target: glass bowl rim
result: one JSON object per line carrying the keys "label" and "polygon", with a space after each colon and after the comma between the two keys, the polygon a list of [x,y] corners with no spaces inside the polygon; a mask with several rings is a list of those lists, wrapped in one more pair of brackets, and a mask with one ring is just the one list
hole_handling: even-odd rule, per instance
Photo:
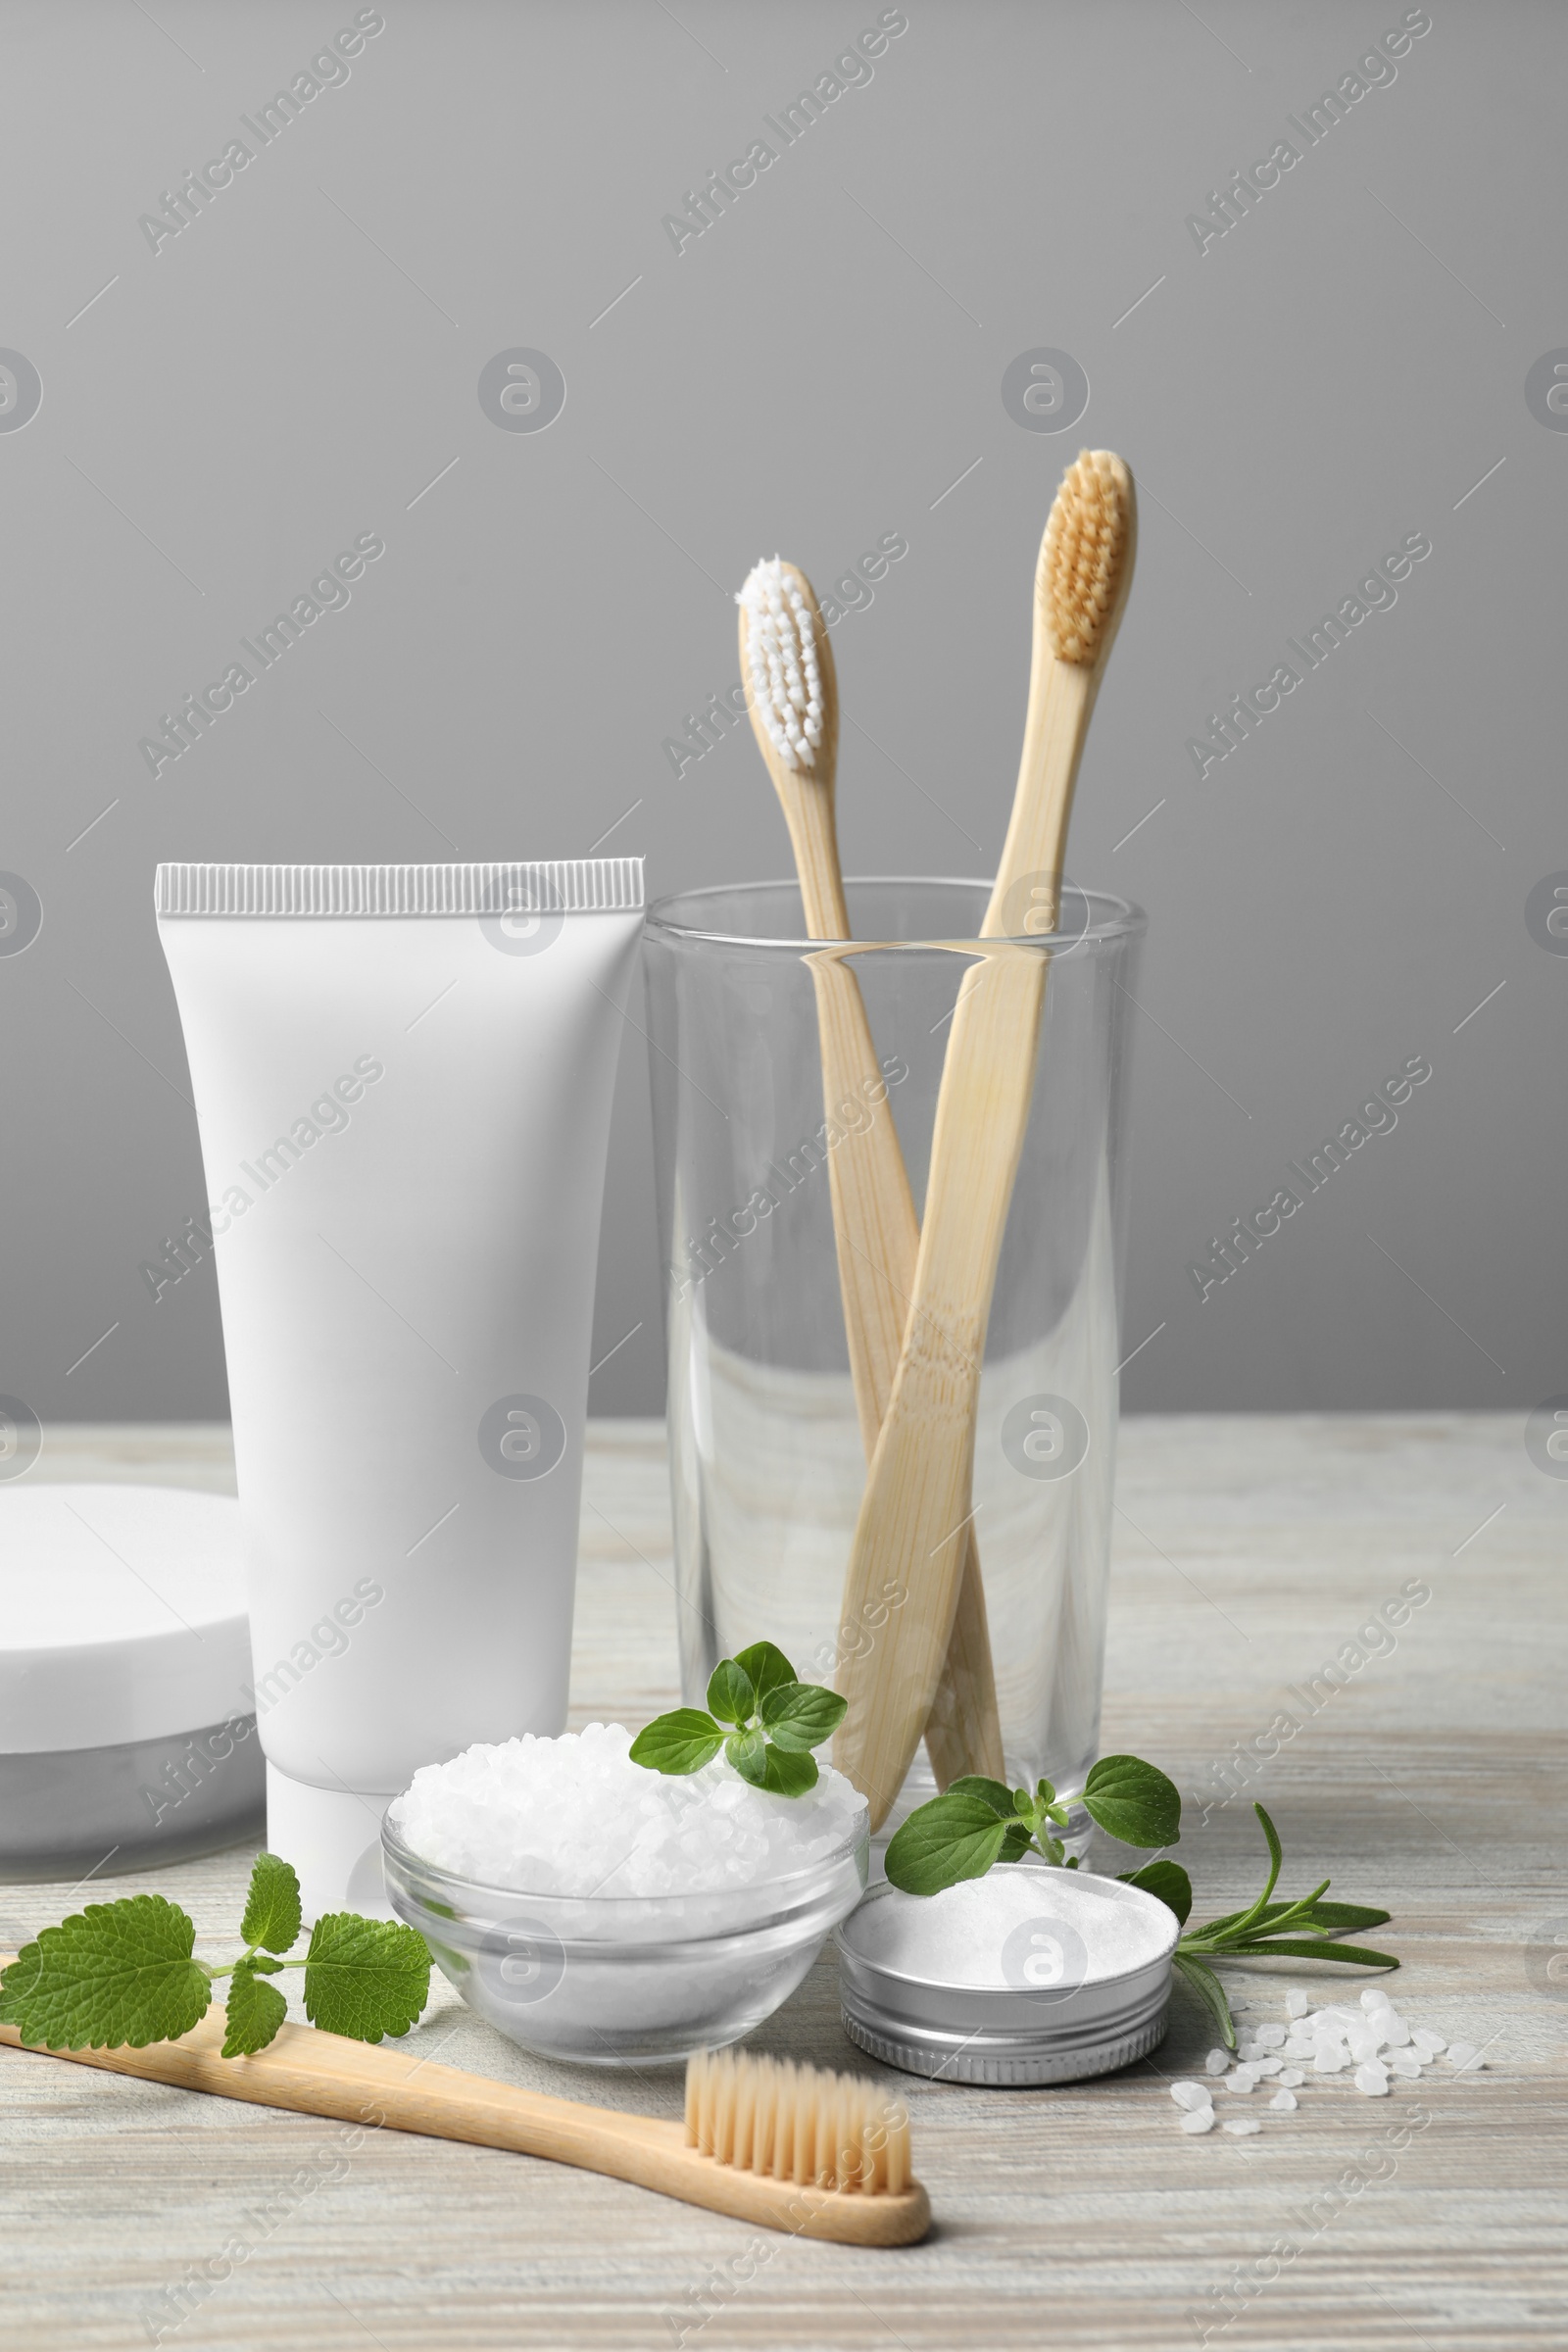
{"label": "glass bowl rim", "polygon": [[[1135,902],[1063,876],[1063,888],[1109,910],[1106,918],[1076,933],[1030,934],[1008,940],[1000,935],[983,940],[956,934],[907,940],[785,938],[705,929],[696,924],[671,920],[668,910],[678,905],[800,888],[797,876],[786,876],[703,886],[664,894],[650,903],[645,911],[645,929],[674,943],[798,954],[827,947],[883,952],[938,949],[983,955],[1001,945],[1065,953],[1087,946],[1105,947],[1140,934],[1147,926],[1147,912]],[[913,884],[941,890],[976,890],[989,895],[993,879],[956,875],[877,874],[845,876],[846,888]]]}
{"label": "glass bowl rim", "polygon": [[[863,1798],[856,1827],[828,1852],[797,1870],[746,1885],[664,1890],[657,1893],[574,1894],[500,1886],[452,1872],[421,1857],[404,1841],[390,1820],[391,1805],[382,1819],[381,1839],[384,1855],[401,1872],[409,1865],[441,1887],[505,1901],[560,1906],[586,1906],[601,1919],[636,1905],[645,1914],[649,1906],[680,1901],[710,1902],[754,1896],[773,1897],[765,1914],[747,1925],[758,1931],[772,1924],[781,1910],[789,1909],[789,1890],[809,1887],[858,1855],[863,1846],[869,1854],[870,1836],[868,1807]],[[455,1925],[468,1924],[465,1912],[455,1913]],[[706,1934],[700,1927],[694,1933],[694,1941]]]}

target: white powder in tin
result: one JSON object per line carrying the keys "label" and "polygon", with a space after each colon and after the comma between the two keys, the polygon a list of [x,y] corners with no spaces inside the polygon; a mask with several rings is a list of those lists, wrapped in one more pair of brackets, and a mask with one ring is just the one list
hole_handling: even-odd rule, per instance
{"label": "white powder in tin", "polygon": [[633,1735],[621,1725],[597,1725],[554,1739],[529,1735],[499,1744],[476,1743],[449,1762],[422,1767],[390,1812],[392,1828],[409,1850],[447,1873],[490,1886],[554,1896],[647,1896],[746,1888],[808,1868],[843,1845],[866,1807],[850,1781],[822,1762],[817,1787],[801,1798],[755,1789],[720,1756],[693,1776],[668,1777],[629,1761]]}

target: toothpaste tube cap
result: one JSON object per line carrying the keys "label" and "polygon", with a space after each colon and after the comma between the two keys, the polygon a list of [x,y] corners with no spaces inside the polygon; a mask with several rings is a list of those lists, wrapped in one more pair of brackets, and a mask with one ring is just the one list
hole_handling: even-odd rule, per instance
{"label": "toothpaste tube cap", "polygon": [[267,1848],[291,1864],[299,1877],[304,1920],[308,1926],[324,1912],[349,1911],[389,1921],[396,1917],[386,1897],[381,1865],[381,1821],[396,1792],[371,1792],[321,1788],[294,1780],[269,1761],[267,1768]]}

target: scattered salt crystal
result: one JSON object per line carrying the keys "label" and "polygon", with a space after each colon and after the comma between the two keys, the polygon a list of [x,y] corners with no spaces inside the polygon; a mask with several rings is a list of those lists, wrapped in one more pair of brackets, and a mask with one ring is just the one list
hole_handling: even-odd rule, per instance
{"label": "scattered salt crystal", "polygon": [[1355,2086],[1363,2095],[1372,2096],[1389,2095],[1389,2078],[1387,2069],[1378,2064],[1364,2064],[1357,2067],[1354,2078]]}
{"label": "scattered salt crystal", "polygon": [[1254,2072],[1261,2077],[1270,2077],[1279,2075],[1283,2071],[1284,2059],[1277,2054],[1268,2054],[1254,2061]]}
{"label": "scattered salt crystal", "polygon": [[1212,2107],[1212,2095],[1209,2087],[1206,2083],[1186,2080],[1177,2080],[1170,2084],[1171,2096],[1178,2106],[1190,2112]]}
{"label": "scattered salt crystal", "polygon": [[1459,2072],[1478,2071],[1481,2065],[1481,2056],[1477,2046],[1462,2040],[1448,2043],[1447,2056],[1449,2065]]}
{"label": "scattered salt crystal", "polygon": [[391,1812],[392,1825],[409,1850],[454,1876],[535,1894],[662,1896],[752,1887],[822,1861],[851,1836],[865,1802],[846,1778],[825,1764],[809,1794],[794,1799],[755,1788],[721,1756],[692,1775],[672,1778],[630,1762],[631,1733],[621,1726],[595,1724],[576,1734],[475,1744],[449,1761],[422,1767]]}
{"label": "scattered salt crystal", "polygon": [[1288,2018],[1294,2020],[1302,2018],[1307,2014],[1310,2004],[1307,1994],[1301,1988],[1292,1988],[1286,1995],[1286,2011]]}
{"label": "scattered salt crystal", "polygon": [[1318,2046],[1315,2039],[1299,2035],[1292,2035],[1284,2046],[1284,2055],[1292,2061],[1308,2060],[1313,2057]]}
{"label": "scattered salt crystal", "polygon": [[1283,2046],[1287,2038],[1286,2028],[1277,2024],[1264,2024],[1255,2029],[1254,2038],[1261,2049],[1276,2050]]}
{"label": "scattered salt crystal", "polygon": [[1283,2070],[1278,2079],[1282,2088],[1294,2089],[1300,2086],[1306,2079],[1300,2069],[1294,2067]]}
{"label": "scattered salt crystal", "polygon": [[1388,2063],[1404,2080],[1417,2080],[1421,2077],[1422,2063],[1418,2053],[1410,2049],[1399,2048],[1393,2051]]}
{"label": "scattered salt crystal", "polygon": [[1319,2074],[1335,2074],[1343,2071],[1349,2061],[1345,2051],[1321,2044],[1314,2059],[1314,2071]]}
{"label": "scattered salt crystal", "polygon": [[1296,2111],[1298,2105],[1298,2101],[1293,2091],[1287,2088],[1277,2091],[1268,2103],[1272,2111],[1284,2113]]}
{"label": "scattered salt crystal", "polygon": [[1364,2029],[1352,2029],[1348,2038],[1349,2055],[1358,2063],[1366,2063],[1376,2060],[1382,2044],[1382,2036],[1376,2026],[1370,2025]]}
{"label": "scattered salt crystal", "polygon": [[1378,2022],[1381,2028],[1383,2040],[1389,2046],[1397,2048],[1408,2046],[1412,2038],[1411,2029],[1405,2019],[1390,2005],[1378,2013]]}
{"label": "scattered salt crystal", "polygon": [[1441,2054],[1447,2046],[1445,2037],[1429,2029],[1417,2028],[1412,2032],[1412,2042],[1416,2049],[1429,2057]]}
{"label": "scattered salt crystal", "polygon": [[1385,1988],[1373,1986],[1363,1990],[1359,1997],[1361,2009],[1369,2011],[1390,2005],[1390,1998]]}
{"label": "scattered salt crystal", "polygon": [[1236,2136],[1254,2134],[1261,2131],[1261,2126],[1255,2119],[1241,2118],[1236,2120],[1226,2122],[1222,2127],[1225,2132]]}
{"label": "scattered salt crystal", "polygon": [[1180,2128],[1185,2133],[1200,2134],[1212,2131],[1217,2120],[1211,2104],[1186,2110],[1180,2117]]}
{"label": "scattered salt crystal", "polygon": [[1257,2078],[1250,2068],[1239,2067],[1225,2079],[1224,2086],[1228,2092],[1243,2095],[1250,2094],[1255,2088]]}
{"label": "scattered salt crystal", "polygon": [[1209,2051],[1205,2060],[1205,2071],[1212,2076],[1223,2075],[1231,2065],[1230,2053],[1222,2048],[1214,2048]]}

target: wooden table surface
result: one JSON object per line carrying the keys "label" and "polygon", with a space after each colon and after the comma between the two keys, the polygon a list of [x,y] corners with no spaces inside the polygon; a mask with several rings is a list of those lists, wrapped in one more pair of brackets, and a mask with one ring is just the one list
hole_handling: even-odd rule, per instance
{"label": "wooden table surface", "polygon": [[[1337,1895],[1388,1904],[1403,1972],[1390,1984],[1412,2020],[1485,2047],[1482,2072],[1434,2071],[1382,2100],[1360,2096],[1347,2075],[1308,2082],[1293,2116],[1221,2095],[1227,2113],[1260,2115],[1257,2136],[1182,2136],[1167,2082],[1200,2067],[1212,2036],[1179,1992],[1167,2040],[1152,2062],[1075,2088],[995,2092],[900,2078],[937,2225],[921,2248],[881,2254],[772,2236],[623,2185],[521,2157],[379,2132],[342,2158],[331,2125],[104,2075],[46,2056],[0,2050],[0,2210],[7,2347],[350,2348],[625,2347],[1136,2347],[1486,2348],[1564,2344],[1568,1891],[1564,1885],[1564,1583],[1568,1491],[1534,1468],[1512,1416],[1145,1419],[1123,1425],[1103,1742],[1162,1761],[1188,1798],[1184,1848],[1203,1916],[1250,1898],[1263,1847],[1249,1800],[1260,1794],[1281,1827],[1290,1890],[1332,1873]],[[667,1504],[659,1429],[623,1422],[595,1427],[587,1468],[572,1719],[642,1719],[676,1697]],[[474,2070],[611,2104],[676,2112],[679,2085],[666,2074],[593,2075],[530,2061],[466,2012],[441,1981],[410,2045]],[[50,1453],[51,1477],[147,1478],[232,1489],[223,1431],[84,1430]],[[108,1896],[155,1884],[193,1912],[200,1938],[228,1943],[250,1856],[240,1849],[143,1878],[93,1882]],[[841,2034],[830,1957],[756,2038],[757,2047],[878,2073]],[[13,1944],[85,1899],[66,1886],[0,1886],[0,1939]],[[1231,1983],[1254,2022],[1281,2016],[1288,1982],[1322,1986],[1331,1971],[1282,1964]],[[1396,1632],[1357,1635],[1411,1581],[1427,1594]],[[1218,1769],[1241,1745],[1251,1757],[1244,1791],[1226,1804]],[[1336,1657],[1348,1678],[1311,1711],[1302,1688]],[[194,2275],[208,2283],[181,2326],[167,2291]]]}

